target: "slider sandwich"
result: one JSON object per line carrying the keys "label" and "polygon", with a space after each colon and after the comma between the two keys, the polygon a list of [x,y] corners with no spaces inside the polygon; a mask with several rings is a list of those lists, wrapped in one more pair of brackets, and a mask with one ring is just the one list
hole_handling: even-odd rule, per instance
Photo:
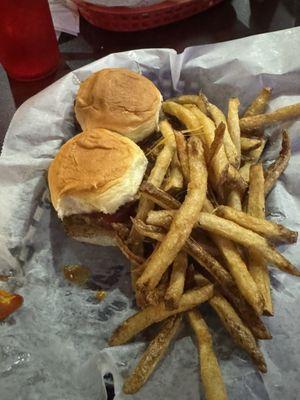
{"label": "slider sandwich", "polygon": [[103,128],[93,129],[89,128],[66,142],[61,148],[49,167],[48,178],[51,200],[59,218],[63,220],[67,233],[72,237],[80,241],[107,246],[115,244],[115,234],[112,224],[116,222],[124,222],[129,221],[130,213],[147,166],[147,160],[142,150],[129,138]]}
{"label": "slider sandwich", "polygon": [[122,68],[111,68],[104,69],[92,74],[81,84],[77,94],[75,105],[75,112],[77,120],[83,130],[98,128],[105,128],[111,130],[127,137],[136,142],[143,140],[157,129],[162,99],[161,93],[151,81],[142,75],[132,71]]}

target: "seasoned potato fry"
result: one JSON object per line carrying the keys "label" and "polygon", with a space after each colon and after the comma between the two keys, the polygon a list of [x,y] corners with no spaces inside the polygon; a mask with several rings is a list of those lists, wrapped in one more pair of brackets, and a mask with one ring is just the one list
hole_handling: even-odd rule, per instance
{"label": "seasoned potato fry", "polygon": [[270,98],[272,92],[272,88],[268,87],[264,87],[250,105],[247,109],[244,114],[244,117],[249,117],[260,114],[263,114],[265,111]]}
{"label": "seasoned potato fry", "polygon": [[115,238],[118,246],[121,251],[125,256],[128,260],[138,265],[142,265],[145,261],[146,260],[142,257],[138,255],[137,255],[130,250],[122,238],[118,235],[116,235]]}
{"label": "seasoned potato fry", "polygon": [[158,333],[149,344],[132,373],[124,380],[123,390],[125,394],[134,394],[145,384],[155,369],[160,360],[163,358],[168,348],[170,343],[176,334],[181,324],[182,316],[180,315],[171,317],[164,322]]}
{"label": "seasoned potato fry", "polygon": [[143,306],[144,307],[141,307],[139,303],[138,305],[142,308],[145,308],[149,305],[154,305],[159,303],[163,301],[165,297],[167,289],[168,289],[169,285],[169,271],[166,271],[162,277],[162,278],[158,285],[153,289],[145,293],[141,293],[141,298]]}
{"label": "seasoned potato fry", "polygon": [[242,132],[247,132],[266,127],[276,123],[277,122],[289,120],[300,116],[300,102],[292,105],[283,107],[276,110],[270,113],[251,116],[249,117],[245,117],[240,120],[240,127]]}
{"label": "seasoned potato fry", "polygon": [[229,163],[237,168],[239,165],[239,157],[238,152],[230,135],[228,130],[226,118],[222,111],[216,106],[208,101],[206,97],[202,93],[200,96],[205,104],[207,109],[208,113],[211,116],[217,127],[222,121],[225,125],[224,140],[223,138],[225,150]]}
{"label": "seasoned potato fry", "polygon": [[[220,263],[216,260],[208,253],[196,242],[192,239],[188,239],[184,247],[185,251],[189,254],[202,266],[207,270],[220,286],[222,290],[238,310],[241,317],[249,327],[257,339],[270,339],[271,335],[270,334],[260,319],[256,315],[252,308],[246,303],[235,286],[230,274],[222,267]],[[140,221],[135,221],[137,229],[144,235],[150,237],[155,240],[162,241],[164,235],[160,229],[154,226],[146,225]]]}
{"label": "seasoned potato fry", "polygon": [[186,183],[190,182],[189,181],[189,166],[187,148],[187,144],[185,138],[181,132],[175,132],[175,137],[177,148],[177,154],[181,167],[184,178]]}
{"label": "seasoned potato fry", "polygon": [[261,353],[251,332],[244,324],[228,301],[222,296],[217,292],[209,301],[209,303],[218,315],[222,322],[225,328],[236,343],[236,344],[242,348],[250,355],[254,362],[258,367],[261,372],[267,372],[266,364],[262,353]]}
{"label": "seasoned potato fry", "polygon": [[225,261],[227,267],[235,281],[237,286],[242,294],[250,305],[251,305],[258,315],[262,314],[263,310],[263,299],[259,291],[255,282],[249,272],[247,267],[234,243],[229,240],[217,235],[213,235],[212,238],[217,245]]}
{"label": "seasoned potato fry", "polygon": [[[160,129],[165,141],[164,147],[157,157],[154,167],[152,169],[148,178],[148,182],[156,186],[161,186],[170,164],[176,148],[176,144],[175,139],[174,132],[171,126],[167,120],[165,120],[160,123]],[[144,220],[149,211],[153,207],[153,203],[146,198],[142,196],[139,202],[137,213],[138,217],[139,218]],[[129,242],[131,246],[134,251],[141,254],[143,252],[142,239],[137,233],[133,226],[130,235]]]}
{"label": "seasoned potato fry", "polygon": [[206,400],[226,400],[227,396],[225,387],[220,368],[215,354],[213,349],[212,338],[208,328],[202,316],[198,311],[192,310],[187,313],[189,322],[196,336],[198,344],[200,367],[200,375],[204,388]]}
{"label": "seasoned potato fry", "polygon": [[[229,286],[233,284],[233,281],[229,274],[214,257],[211,256],[199,243],[194,240],[190,238],[186,242],[184,246],[184,250],[189,254],[212,275],[215,280],[222,286]],[[141,220],[134,220],[135,228],[144,235],[149,237],[155,240],[162,241],[164,237],[164,233],[161,229],[156,226],[144,224]],[[148,218],[152,219],[152,214],[157,224],[165,227],[169,227],[172,221],[172,214],[167,214],[171,212],[163,211],[165,213],[163,219],[157,219],[155,214],[150,213]],[[161,211],[157,211],[159,214]]]}
{"label": "seasoned potato fry", "polygon": [[[218,152],[212,160],[211,158],[211,169],[213,173],[209,174],[210,181],[215,190],[219,193],[220,197],[223,198],[224,196],[224,183],[226,183],[229,188],[238,190],[242,193],[246,190],[247,186],[246,184],[235,167],[229,163],[225,150],[224,143],[220,148]],[[203,126],[202,133],[206,133],[200,137],[207,144],[206,153],[209,154],[209,149],[213,142],[215,133],[215,126],[211,120],[206,116],[196,107],[191,109],[194,114],[198,119],[200,124]]]}
{"label": "seasoned potato fry", "polygon": [[261,140],[262,139],[241,137],[241,151],[244,152],[249,152],[249,151],[257,149],[261,144]]}
{"label": "seasoned potato fry", "polygon": [[[194,135],[199,135],[205,147],[205,154],[209,155],[209,150],[214,138],[215,125],[209,118],[196,107],[192,111],[179,104],[168,102],[163,103],[163,109],[165,113],[175,116],[179,120],[189,129],[192,130]],[[228,176],[229,163],[223,145],[221,147],[216,158],[215,156],[211,166],[212,168],[212,174],[210,175],[210,179],[215,188],[221,188]]]}
{"label": "seasoned potato fry", "polygon": [[173,264],[172,269],[169,285],[166,291],[165,297],[165,301],[168,308],[173,309],[177,308],[181,297],[183,293],[184,289],[185,280],[186,272],[188,264],[187,256],[185,252],[180,252],[176,257]]}
{"label": "seasoned potato fry", "polygon": [[242,195],[247,189],[247,184],[243,179],[240,174],[238,170],[231,165],[230,165],[228,169],[227,181],[226,182],[229,188],[233,190],[238,190]]}
{"label": "seasoned potato fry", "polygon": [[169,194],[162,190],[148,183],[142,183],[140,187],[140,192],[145,196],[150,199],[162,208],[167,209],[179,209],[181,205],[182,204]]}
{"label": "seasoned potato fry", "polygon": [[[264,259],[276,266],[283,271],[293,275],[300,276],[299,270],[274,248],[270,245],[264,237],[231,221],[209,213],[201,212],[198,217],[198,221],[197,225],[207,231],[233,241],[242,245],[249,249],[253,248],[264,257]],[[149,216],[147,219],[149,223]]]}
{"label": "seasoned potato fry", "polygon": [[171,310],[167,309],[164,302],[162,302],[156,305],[150,306],[136,313],[121,324],[115,331],[109,341],[110,346],[120,345],[126,343],[139,333],[151,325],[161,321],[171,316],[188,310],[210,299],[213,295],[213,285],[210,284],[204,287],[193,289],[184,293],[181,298],[177,309]]}
{"label": "seasoned potato fry", "polygon": [[228,206],[229,206],[239,211],[243,210],[242,209],[242,205],[241,196],[240,192],[236,191],[237,190],[233,190],[228,194],[227,201]]}
{"label": "seasoned potato fry", "polygon": [[266,140],[263,138],[261,138],[260,141],[261,141],[260,146],[255,149],[250,151],[247,155],[247,160],[251,162],[253,164],[259,161],[260,158],[262,154],[266,144]]}
{"label": "seasoned potato fry", "polygon": [[218,216],[202,212],[199,215],[198,222],[199,226],[208,231],[229,239],[246,247],[247,248],[254,248],[268,261],[283,271],[293,275],[300,276],[299,270],[267,242],[267,240],[256,233],[245,228],[231,221],[218,217]]}
{"label": "seasoned potato fry", "polygon": [[[261,372],[267,372],[266,365],[263,355],[260,351],[256,343],[255,338],[248,327],[244,324],[234,309],[228,301],[215,289],[213,297],[208,301],[220,318],[222,323],[237,345],[246,351],[251,357]],[[194,281],[196,285],[201,287],[206,285],[210,282],[200,273],[194,273]]]}
{"label": "seasoned potato fry", "polygon": [[179,162],[176,152],[173,156],[170,167],[170,171],[169,175],[163,185],[164,190],[168,192],[177,191],[183,188],[183,175],[181,171]]}
{"label": "seasoned potato fry", "polygon": [[233,143],[236,149],[237,153],[237,157],[238,161],[236,166],[239,168],[241,160],[241,140],[243,139],[240,134],[239,117],[238,111],[240,103],[238,99],[239,98],[231,98],[230,100],[229,98],[228,111],[228,115],[227,120],[229,133],[231,137]]}
{"label": "seasoned potato fry", "polygon": [[[244,324],[229,302],[215,289],[214,295],[208,302],[219,316],[225,328],[238,346],[245,350],[251,357],[261,372],[267,372],[266,365],[263,355],[260,351],[256,343],[255,338],[248,327]],[[201,287],[206,285],[210,282],[200,273],[194,273],[194,280],[196,285]]]}
{"label": "seasoned potato fry", "polygon": [[186,104],[193,104],[197,106],[202,112],[206,114],[206,107],[199,95],[182,95],[177,97],[169,99],[168,101],[172,101],[183,105]]}
{"label": "seasoned potato fry", "polygon": [[252,216],[261,219],[265,219],[265,204],[264,187],[265,183],[264,174],[262,163],[258,163],[250,167],[250,174],[248,199],[247,208],[247,213]]}
{"label": "seasoned potato fry", "polygon": [[[225,261],[228,269],[241,293],[258,314],[262,314],[263,308],[263,300],[260,293],[243,260],[234,244],[230,241],[218,235],[211,235],[212,240],[215,242]],[[215,259],[213,263],[207,258],[209,257],[203,258],[203,253],[199,259],[196,258],[197,250],[192,245],[194,242],[189,239],[186,243],[185,249],[211,274],[222,287],[226,286],[230,287],[233,283],[228,275],[223,272],[225,271]],[[173,214],[173,211],[151,211],[147,218],[147,223],[150,224],[167,227]]]}
{"label": "seasoned potato fry", "polygon": [[239,169],[240,174],[244,180],[248,183],[249,183],[249,177],[250,169],[251,165],[252,165],[258,162],[262,154],[266,144],[266,140],[262,138],[261,143],[259,147],[251,151],[247,154],[247,160],[243,166]]}
{"label": "seasoned potato fry", "polygon": [[290,230],[282,225],[269,221],[249,215],[241,211],[238,211],[230,207],[224,206],[219,206],[216,210],[216,215],[236,223],[243,227],[259,234],[272,241],[279,243],[294,243],[297,241],[298,233]]}
{"label": "seasoned potato fry", "polygon": [[240,169],[239,171],[241,175],[244,180],[244,181],[248,183],[249,181],[249,177],[251,164],[250,162],[246,162]]}
{"label": "seasoned potato fry", "polygon": [[279,176],[283,173],[287,166],[291,155],[291,147],[289,135],[286,131],[283,131],[282,136],[282,148],[279,155],[278,159],[272,164],[268,168],[265,173],[265,196],[267,196],[273,188]]}
{"label": "seasoned potato fry", "polygon": [[[176,256],[183,246],[186,240],[189,236],[199,213],[202,208],[206,196],[207,186],[207,171],[201,141],[198,137],[192,136],[188,143],[189,166],[190,172],[190,181],[188,185],[188,190],[184,201],[177,213],[164,240],[154,254],[152,254],[144,272],[137,282],[137,286],[143,291],[143,288],[148,289],[154,289],[160,280],[162,275],[169,266],[174,260]],[[178,226],[183,227],[179,232]]]}
{"label": "seasoned potato fry", "polygon": [[[166,174],[176,149],[176,144],[175,139],[174,132],[171,126],[168,121],[165,120],[160,123],[160,130],[165,140],[164,146],[162,150],[159,154],[157,158],[154,166],[150,173],[147,181],[152,184],[156,186],[160,187],[163,182],[164,178]],[[152,202],[142,196],[140,200],[139,205],[137,212],[137,218],[144,220],[149,211],[153,206]]]}
{"label": "seasoned potato fry", "polygon": [[210,147],[209,156],[207,160],[207,164],[210,165],[214,157],[218,155],[218,153],[223,145],[223,141],[225,130],[225,125],[222,121],[217,127],[215,130],[215,136],[213,141]]}
{"label": "seasoned potato fry", "polygon": [[[269,315],[273,315],[273,307],[270,289],[270,280],[269,273],[265,259],[253,249],[249,251],[248,260],[249,271],[256,283],[258,288],[264,299],[264,314]],[[264,178],[264,174],[262,164],[260,163],[251,167],[250,172],[250,179],[248,199],[247,212],[253,216],[264,219],[265,215]]]}

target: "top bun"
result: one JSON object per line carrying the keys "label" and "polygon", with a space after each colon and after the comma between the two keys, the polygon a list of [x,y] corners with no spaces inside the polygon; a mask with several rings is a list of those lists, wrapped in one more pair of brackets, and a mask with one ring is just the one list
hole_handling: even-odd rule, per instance
{"label": "top bun", "polygon": [[109,214],[115,213],[119,207],[134,199],[144,175],[147,164],[147,160],[142,150],[133,142],[129,139],[116,133],[103,129],[91,129],[75,136],[63,145],[49,167],[48,179],[52,203],[60,218],[75,214],[98,212]]}
{"label": "top bun", "polygon": [[83,130],[94,128],[106,128],[126,136],[136,142],[140,141],[152,133],[157,127],[162,98],[161,94],[154,84],[149,80],[143,76],[135,72],[121,68],[110,68],[94,73],[81,84],[76,98],[75,109],[76,117]]}

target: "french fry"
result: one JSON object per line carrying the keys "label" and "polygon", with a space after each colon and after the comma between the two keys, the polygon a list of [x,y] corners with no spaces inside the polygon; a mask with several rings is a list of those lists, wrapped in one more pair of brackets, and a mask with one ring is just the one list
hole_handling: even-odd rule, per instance
{"label": "french fry", "polygon": [[229,165],[227,178],[226,184],[227,184],[229,189],[239,191],[242,195],[247,189],[247,184],[243,179],[240,174],[238,170],[231,165]]}
{"label": "french fry", "polygon": [[254,149],[247,154],[247,160],[251,162],[253,164],[259,161],[260,158],[262,154],[266,144],[266,140],[263,138],[259,139],[261,140],[260,146],[255,149]]}
{"label": "french fry", "polygon": [[[242,178],[236,168],[229,163],[225,150],[224,144],[221,145],[219,150],[211,160],[211,167],[212,173],[209,174],[210,181],[214,188],[219,194],[222,199],[224,196],[224,183],[226,182],[227,186],[232,189],[236,189],[242,193],[246,190],[247,186]],[[213,122],[206,116],[196,107],[189,108],[198,119],[199,122],[203,128],[201,132],[202,134],[201,138],[206,145],[206,154],[209,154],[209,150],[214,140],[215,130],[215,126]]]}
{"label": "french fry", "polygon": [[[239,312],[240,316],[247,324],[256,338],[263,339],[270,339],[271,335],[270,334],[262,322],[257,316],[253,310],[244,300],[234,288],[232,288],[231,278],[227,271],[218,263],[217,264],[211,260],[210,255],[205,254],[200,246],[194,242],[190,249],[185,248],[188,253],[198,261],[200,265],[204,266],[214,278],[223,288],[227,280],[228,288],[226,294],[226,295],[235,306]],[[177,209],[180,207],[180,203],[173,198],[172,196],[149,184],[143,184],[140,190],[147,196],[150,195],[152,200],[161,207],[165,209]],[[145,237],[147,234],[155,240],[162,240],[162,232],[154,234],[148,230],[148,232],[144,231]],[[205,199],[203,208],[208,212],[212,211],[213,207],[207,199]],[[149,226],[143,226],[142,229],[149,228]]]}
{"label": "french fry", "polygon": [[[254,248],[260,254],[269,262],[283,271],[296,276],[300,276],[299,270],[289,261],[274,248],[270,245],[264,237],[231,221],[209,213],[201,212],[198,217],[197,225],[204,230],[228,239],[245,247],[248,249]],[[169,210],[165,215],[171,215]],[[149,215],[147,220],[149,223]]]}
{"label": "french fry", "polygon": [[209,280],[202,275],[202,274],[198,272],[194,272],[194,277],[193,275],[195,285],[201,287],[207,285],[209,282]]}
{"label": "french fry", "polygon": [[171,163],[169,176],[167,178],[164,184],[163,185],[164,190],[168,192],[177,191],[183,188],[183,175],[181,171],[179,162],[176,152],[173,156]]}
{"label": "french fry", "polygon": [[140,188],[140,192],[145,196],[150,199],[162,208],[167,209],[179,209],[181,205],[182,204],[169,194],[165,192],[165,191],[155,187],[154,185],[145,182],[141,184]]}
{"label": "french fry", "polygon": [[162,277],[162,278],[157,287],[147,292],[143,295],[143,293],[141,293],[141,298],[145,301],[141,303],[144,305],[140,308],[144,308],[150,305],[154,305],[159,303],[164,300],[166,293],[167,290],[169,286],[169,271],[166,271]]}
{"label": "french fry", "polygon": [[[273,307],[270,289],[270,281],[269,272],[265,261],[262,256],[253,249],[249,251],[248,258],[248,263],[249,271],[256,283],[258,288],[264,299],[264,314],[273,315]],[[260,163],[251,167],[250,172],[250,178],[248,199],[247,212],[253,216],[264,219],[265,215],[265,205],[264,188],[265,184],[264,179],[264,174],[262,164]]]}
{"label": "french fry", "polygon": [[126,343],[139,333],[151,325],[155,323],[159,322],[179,313],[181,313],[209,300],[213,295],[213,285],[209,284],[204,287],[190,290],[183,294],[181,298],[177,309],[171,310],[167,309],[164,302],[158,303],[160,304],[150,306],[136,313],[121,324],[115,331],[109,341],[110,346],[117,346]]}
{"label": "french fry", "polygon": [[[193,135],[199,135],[204,145],[205,150],[205,154],[209,154],[209,150],[214,138],[215,125],[210,119],[195,106],[192,111],[179,104],[170,101],[163,103],[163,109],[165,113],[175,116],[180,121],[190,130],[191,130]],[[225,151],[224,146],[221,146],[217,157],[215,157],[211,166],[213,172],[210,177],[215,188],[221,188],[228,175],[229,163]]]}
{"label": "french fry", "polygon": [[238,160],[236,165],[239,169],[241,158],[241,140],[243,139],[240,134],[239,117],[238,111],[240,103],[238,99],[239,98],[233,98],[229,99],[228,111],[228,115],[227,120],[229,133],[237,152],[237,158]]}
{"label": "french fry", "polygon": [[[190,238],[186,242],[184,246],[184,250],[189,254],[212,275],[215,280],[222,286],[226,286],[230,287],[234,282],[229,274],[216,259],[209,254],[201,245],[194,240]],[[164,238],[164,231],[156,226],[145,224],[140,220],[134,220],[134,224],[137,230],[142,233],[142,234],[155,240],[162,241]],[[171,214],[167,218],[168,212],[164,212],[166,213],[162,219],[156,221],[167,228],[171,224],[172,218]],[[152,215],[156,215],[151,212],[149,215],[150,219]],[[157,211],[158,214],[160,211]]]}
{"label": "french fry", "polygon": [[265,219],[265,204],[264,187],[265,183],[264,174],[262,163],[257,163],[259,164],[252,165],[250,169],[249,191],[248,196],[247,213],[252,216],[261,219]]}
{"label": "french fry", "polygon": [[272,88],[268,87],[264,87],[246,110],[244,114],[244,117],[250,117],[255,115],[262,114],[265,112],[268,103],[272,92]]}
{"label": "french fry", "polygon": [[[169,266],[174,260],[176,256],[183,246],[186,240],[189,236],[199,213],[202,208],[206,196],[207,184],[207,171],[201,142],[199,138],[192,136],[188,143],[189,166],[190,172],[190,181],[188,185],[188,190],[184,201],[177,213],[164,240],[155,253],[151,257],[142,276],[137,280],[137,285],[143,292],[143,288],[148,289],[154,289],[160,280],[162,275]],[[179,231],[178,226],[182,227]]]}
{"label": "french fry", "polygon": [[[270,339],[271,335],[270,334],[262,322],[257,316],[253,310],[245,301],[235,286],[230,274],[222,267],[220,263],[216,260],[208,253],[196,242],[192,239],[188,239],[183,249],[194,258],[200,265],[204,267],[220,286],[226,297],[228,297],[237,309],[241,317],[249,327],[257,339]],[[144,224],[142,221],[134,221],[138,230],[144,235],[150,237],[155,240],[162,241],[164,236],[164,235],[160,228]]]}
{"label": "french fry", "polygon": [[[240,254],[234,244],[230,241],[218,235],[211,235],[212,240],[215,242],[225,261],[230,273],[241,293],[254,309],[258,315],[262,314],[263,308],[263,299]],[[196,259],[216,280],[222,287],[230,288],[233,284],[233,282],[228,273],[224,272],[224,268],[215,260],[209,259],[208,257],[204,258],[203,250],[198,256],[199,250],[194,241],[188,239],[184,248],[188,251],[188,253]],[[170,218],[172,218],[173,211],[153,211],[149,213],[146,223],[166,227],[170,224]]]}
{"label": "french fry", "polygon": [[258,289],[256,284],[248,270],[248,269],[239,252],[234,243],[222,237],[217,235],[213,235],[212,238],[217,245],[225,261],[227,267],[241,293],[250,305],[251,305],[258,315],[261,315],[263,311],[263,299],[261,294]]}
{"label": "french fry", "polygon": [[149,344],[132,373],[124,380],[123,390],[125,394],[134,394],[145,384],[155,369],[160,360],[163,358],[168,348],[170,343],[176,334],[180,326],[182,319],[182,315],[171,317],[164,322],[158,333]]}
{"label": "french fry", "polygon": [[237,210],[242,210],[242,206],[241,195],[237,190],[232,190],[228,195],[227,200],[227,204],[231,207]]}
{"label": "french fry", "polygon": [[216,106],[208,101],[206,97],[202,94],[200,96],[205,104],[208,112],[211,117],[217,126],[222,122],[226,125],[225,126],[224,139],[223,139],[225,150],[229,163],[235,167],[239,167],[239,157],[238,152],[228,130],[226,118],[222,111]]}
{"label": "french fry", "polygon": [[298,233],[294,231],[292,231],[280,224],[274,223],[270,221],[264,220],[245,213],[241,211],[238,211],[230,207],[226,206],[219,206],[215,211],[216,215],[226,219],[234,222],[247,229],[257,233],[263,236],[268,239],[277,243],[294,243],[297,241]]}
{"label": "french fry", "polygon": [[175,137],[177,148],[177,154],[181,167],[184,178],[186,183],[190,182],[189,181],[189,166],[187,148],[187,144],[185,138],[181,132],[175,132]]}
{"label": "french fry", "polygon": [[199,214],[198,223],[203,229],[221,236],[240,244],[248,249],[254,248],[268,261],[283,271],[293,275],[300,276],[300,273],[298,269],[282,255],[268,243],[266,239],[256,233],[245,228],[231,221],[218,217],[218,216],[202,212]]}
{"label": "french fry", "polygon": [[262,139],[241,137],[241,151],[246,153],[253,150],[257,149],[261,144],[261,140]]}
{"label": "french fry", "polygon": [[244,180],[248,183],[249,183],[249,177],[250,169],[251,165],[252,165],[258,162],[262,154],[265,147],[266,141],[265,139],[261,138],[261,143],[259,147],[251,151],[247,154],[247,159],[244,165],[239,169],[240,174]]}
{"label": "french fry", "polygon": [[217,359],[213,349],[212,338],[209,329],[200,313],[194,310],[187,312],[189,322],[197,338],[199,355],[200,367],[200,376],[204,386],[205,396],[207,400],[227,400],[227,394],[221,372]]}
{"label": "french fry", "polygon": [[240,174],[244,180],[245,182],[249,183],[249,180],[250,168],[252,164],[250,162],[246,162],[240,169],[240,171],[239,169]]}
{"label": "french fry", "polygon": [[146,260],[142,257],[136,254],[130,250],[122,238],[117,234],[115,237],[116,241],[117,244],[122,253],[123,253],[128,260],[137,265],[142,265],[145,261]]}
{"label": "french fry", "polygon": [[182,105],[187,104],[193,104],[197,106],[205,115],[206,113],[206,107],[199,95],[182,95],[177,97],[169,99],[168,101],[172,101]]}
{"label": "french fry", "polygon": [[270,113],[251,116],[242,118],[240,121],[240,125],[241,131],[246,133],[253,130],[263,128],[269,126],[278,122],[289,120],[300,116],[300,102],[295,104],[291,105],[280,108]]}
{"label": "french fry", "polygon": [[165,297],[165,301],[168,308],[173,309],[177,308],[181,297],[183,293],[184,289],[185,280],[186,272],[188,264],[187,256],[185,252],[180,252],[176,257],[173,264],[172,269],[169,285],[166,291]]}
{"label": "french fry", "polygon": [[228,301],[222,296],[217,292],[208,302],[218,315],[222,322],[225,328],[238,346],[242,348],[250,355],[254,362],[258,367],[261,372],[267,372],[266,364],[262,353],[261,353],[251,332],[244,324]]}
{"label": "french fry", "polygon": [[[264,358],[257,345],[254,337],[249,328],[245,325],[229,302],[215,289],[213,297],[208,301],[210,305],[216,312],[225,328],[231,336],[236,344],[248,353],[261,372],[267,372],[266,364]],[[196,285],[201,287],[206,285],[210,282],[200,273],[194,273],[194,280]]]}
{"label": "french fry", "polygon": [[[157,158],[154,166],[151,171],[147,181],[152,184],[156,186],[160,187],[163,181],[168,169],[175,151],[176,147],[174,132],[171,126],[167,120],[165,120],[160,123],[160,130],[164,138],[165,142],[163,149],[159,154]],[[153,206],[152,202],[142,196],[140,200],[137,212],[137,217],[140,219],[145,220],[146,216]],[[130,241],[134,250],[140,245],[141,239],[137,233],[132,229],[130,236]]]}
{"label": "french fry", "polygon": [[207,164],[210,165],[214,157],[217,156],[217,155],[221,148],[223,144],[223,140],[225,131],[225,125],[222,121],[217,127],[215,130],[215,134],[214,139],[210,147],[208,161],[207,159]]}
{"label": "french fry", "polygon": [[272,164],[268,168],[265,173],[265,196],[267,196],[273,188],[279,176],[283,173],[287,166],[291,155],[291,147],[289,135],[286,131],[283,131],[282,136],[282,147],[278,159]]}

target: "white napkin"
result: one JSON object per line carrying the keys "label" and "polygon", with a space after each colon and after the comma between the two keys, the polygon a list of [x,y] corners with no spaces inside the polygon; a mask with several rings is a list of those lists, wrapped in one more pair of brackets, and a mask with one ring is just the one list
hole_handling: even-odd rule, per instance
{"label": "white napkin", "polygon": [[66,0],[49,0],[49,4],[54,26],[56,33],[58,39],[62,31],[63,32],[76,36],[79,32],[79,14],[76,5],[72,1]]}

